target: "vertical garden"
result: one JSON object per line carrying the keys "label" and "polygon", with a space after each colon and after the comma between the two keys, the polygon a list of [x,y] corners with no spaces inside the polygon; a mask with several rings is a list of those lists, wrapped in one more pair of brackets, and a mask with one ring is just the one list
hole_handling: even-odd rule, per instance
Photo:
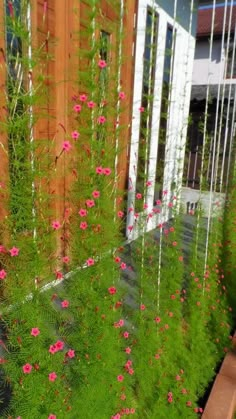
{"label": "vertical garden", "polygon": [[[107,15],[103,13],[103,1],[73,2],[74,23],[69,51],[71,63],[60,80],[54,69],[61,56],[62,43],[57,30],[50,29],[52,13],[62,13],[53,2],[5,1],[1,24],[6,50],[1,52],[1,99],[0,142],[5,170],[1,173],[0,280],[0,335],[1,393],[0,418],[29,419],[91,419],[117,419],[128,416],[141,419],[188,418],[199,417],[204,409],[200,401],[213,378],[217,367],[230,347],[233,301],[229,301],[228,282],[233,295],[234,243],[231,211],[220,208],[209,224],[200,207],[194,214],[185,216],[182,212],[178,190],[163,191],[154,208],[146,208],[145,193],[140,197],[138,208],[128,207],[122,161],[129,145],[124,139],[129,136],[131,120],[129,102],[132,95],[121,76],[129,56],[125,48],[128,11],[121,0],[106,1]],[[124,239],[126,214],[132,211],[141,218],[142,234],[133,242]],[[172,210],[171,221],[158,224],[152,232],[146,233],[146,224],[155,211],[161,213]],[[154,94],[151,88],[145,97],[146,108],[142,109],[143,137],[148,136],[148,110]],[[147,190],[150,181],[145,175],[140,181]],[[190,231],[187,242],[186,227]]]}

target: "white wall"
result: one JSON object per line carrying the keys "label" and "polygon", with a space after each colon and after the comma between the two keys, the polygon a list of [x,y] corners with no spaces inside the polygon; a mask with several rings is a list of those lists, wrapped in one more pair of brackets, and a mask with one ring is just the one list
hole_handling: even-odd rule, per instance
{"label": "white wall", "polygon": [[[221,54],[222,47],[222,43],[221,39],[217,40],[214,40],[213,44],[211,60],[209,56],[210,52],[210,42],[207,38],[205,41],[196,41],[196,49],[195,53],[194,62],[192,82],[193,85],[198,85],[219,84],[223,83],[226,62],[225,57],[225,50]],[[236,83],[236,79],[225,79],[226,84],[232,83]]]}
{"label": "white wall", "polygon": [[[154,7],[159,16],[156,67],[153,110],[152,122],[148,180],[152,181],[152,185],[148,190],[145,202],[149,205],[145,213],[147,215],[151,213],[153,208],[154,188],[158,143],[162,87],[166,36],[166,31],[168,22],[177,32],[175,50],[175,55],[173,63],[173,80],[170,98],[169,115],[167,122],[167,131],[165,164],[163,190],[167,190],[166,203],[170,199],[171,193],[171,183],[176,182],[177,187],[181,184],[182,180],[183,165],[190,98],[195,43],[195,39],[192,33],[192,27],[197,22],[193,21],[185,22],[185,28],[180,24],[176,13],[178,9],[178,0],[165,0],[165,10],[159,6],[159,1],[155,0],[155,6],[153,0],[140,0],[138,10],[137,35],[133,108],[133,120],[131,138],[129,182],[128,208],[135,208],[136,173],[138,160],[140,121],[140,115],[139,108],[141,104],[143,73],[143,57],[145,38],[145,30],[147,6]],[[127,226],[133,226],[132,232],[127,231],[128,238],[133,239],[139,234],[139,230],[143,228],[134,218],[134,212],[129,212],[127,219]],[[170,214],[167,206],[161,216],[155,215],[150,218],[144,230],[151,230],[160,222],[167,219]],[[190,0],[181,0],[181,5],[185,5],[185,12],[189,8]],[[173,10],[173,15],[168,14],[168,10]],[[170,3],[170,9],[166,7],[167,3]]]}

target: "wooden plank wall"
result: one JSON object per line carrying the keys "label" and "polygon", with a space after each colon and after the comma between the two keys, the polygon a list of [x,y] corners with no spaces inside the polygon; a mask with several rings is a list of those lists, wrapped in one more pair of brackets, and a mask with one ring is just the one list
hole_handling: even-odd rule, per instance
{"label": "wooden plank wall", "polygon": [[[34,47],[40,47],[52,57],[40,63],[35,71],[34,78],[41,73],[47,75],[45,82],[48,89],[44,105],[34,110],[41,115],[34,128],[34,135],[36,140],[44,139],[41,151],[48,154],[48,166],[55,175],[50,179],[45,179],[44,187],[51,196],[51,220],[56,219],[64,223],[64,229],[58,236],[58,257],[65,253],[67,234],[67,228],[66,219],[71,210],[71,205],[67,198],[74,176],[72,172],[76,159],[73,153],[61,153],[63,142],[69,139],[72,128],[71,112],[73,105],[71,98],[74,94],[78,94],[78,78],[79,60],[78,47],[85,42],[82,38],[83,25],[87,26],[84,17],[91,7],[91,3],[87,1],[69,0],[60,0],[60,7],[56,6],[57,0],[38,0],[32,3],[32,20],[33,42]],[[134,38],[133,17],[137,4],[137,0],[130,0],[126,2],[124,19],[125,33],[123,44],[123,53],[124,57],[121,78],[122,90],[126,93],[125,110],[121,118],[121,123],[127,126],[122,137],[122,153],[118,164],[119,178],[119,185],[120,189],[125,189],[128,165],[128,147],[132,114],[133,66],[134,59],[132,52]],[[120,21],[108,0],[101,0],[100,7],[100,26],[106,28],[106,22],[117,22],[116,27],[118,31]],[[0,194],[2,194],[1,183],[7,181],[8,175],[7,140],[6,133],[0,132],[1,138],[0,157],[1,161],[0,174]],[[0,34],[0,82],[0,86],[5,85],[5,65],[2,50],[4,51],[4,29]],[[0,88],[0,113],[1,121],[4,121],[6,111],[5,104],[4,89]],[[6,215],[7,206],[2,195],[0,195],[2,200],[0,208],[0,219]],[[0,7],[0,19],[3,28],[4,13],[2,1]],[[60,156],[55,162],[55,156]]]}

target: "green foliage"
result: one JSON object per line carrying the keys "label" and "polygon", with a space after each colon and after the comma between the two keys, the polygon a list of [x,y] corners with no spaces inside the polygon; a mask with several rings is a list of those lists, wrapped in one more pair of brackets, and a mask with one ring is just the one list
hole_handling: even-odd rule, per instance
{"label": "green foliage", "polygon": [[[119,192],[116,162],[122,150],[122,135],[125,128],[116,124],[129,106],[119,100],[120,86],[119,73],[123,58],[119,56],[119,48],[124,36],[116,27],[107,27],[107,31],[116,31],[116,42],[112,45],[104,34],[97,38],[93,35],[99,32],[100,1],[92,1],[82,24],[87,28],[81,35],[83,48],[78,51],[79,67],[75,98],[68,104],[72,132],[79,132],[80,137],[71,140],[65,132],[65,143],[73,141],[73,159],[64,147],[57,154],[52,139],[35,137],[38,119],[46,116],[41,109],[46,102],[48,75],[41,73],[32,86],[22,82],[30,68],[40,72],[42,61],[52,60],[50,55],[41,45],[30,60],[21,50],[9,50],[8,77],[6,88],[7,104],[7,120],[0,125],[8,135],[9,173],[9,212],[1,228],[4,245],[0,248],[1,324],[2,335],[0,357],[3,381],[10,392],[10,402],[2,407],[1,417],[8,418],[16,416],[26,419],[50,418],[50,413],[58,418],[117,418],[128,412],[138,418],[195,418],[198,403],[228,347],[231,322],[227,299],[227,290],[222,280],[223,271],[220,242],[222,234],[220,221],[213,224],[210,232],[207,265],[205,270],[205,229],[200,212],[194,219],[188,252],[184,250],[184,218],[179,211],[179,202],[174,183],[170,203],[165,196],[155,209],[162,213],[168,210],[173,218],[171,224],[160,225],[153,233],[145,233],[150,213],[143,211],[147,189],[147,171],[143,169],[140,181],[143,185],[142,196],[136,210],[140,212],[138,221],[140,236],[136,241],[122,246],[122,205],[126,192]],[[25,18],[27,2],[23,2],[22,14],[14,19],[8,17],[7,26],[26,51],[30,44],[30,35]],[[64,195],[55,197],[49,186],[58,176],[57,167],[63,162],[66,180],[74,176]],[[145,158],[149,144],[148,109],[143,114],[142,144],[140,148],[140,164],[146,165]],[[54,210],[55,200],[66,210],[62,220],[58,220]],[[119,15],[119,1],[110,1],[114,11]],[[166,118],[169,97],[165,97],[163,123]],[[10,61],[20,72],[17,77],[10,70]],[[150,104],[153,100],[152,86],[145,102]],[[162,177],[161,172],[157,191],[161,193]],[[165,133],[160,132],[160,141],[165,142]],[[110,52],[119,59],[109,61]],[[94,108],[88,106],[89,101],[97,104]],[[227,269],[234,261],[227,259]],[[81,103],[80,112],[73,108]],[[10,254],[15,247],[19,254]],[[85,95],[87,99],[81,100],[80,95]],[[108,65],[103,68],[101,60]]]}

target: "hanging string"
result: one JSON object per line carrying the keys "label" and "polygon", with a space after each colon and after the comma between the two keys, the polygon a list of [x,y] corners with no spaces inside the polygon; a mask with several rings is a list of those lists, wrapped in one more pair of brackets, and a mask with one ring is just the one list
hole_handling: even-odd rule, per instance
{"label": "hanging string", "polygon": [[[227,111],[226,120],[225,134],[224,139],[224,143],[223,154],[221,171],[220,182],[220,193],[222,192],[223,182],[225,167],[225,160],[228,140],[231,136],[228,135],[229,128],[230,114],[231,102],[232,86],[236,87],[235,86],[235,83],[233,83],[235,55],[236,41],[236,25],[235,23],[234,30],[234,37],[232,53],[232,59],[230,73],[230,81],[228,97]],[[229,56],[227,57],[226,58],[226,65],[227,65],[226,69],[228,69],[228,60]],[[233,117],[231,124],[235,123],[234,122],[234,119]],[[231,154],[229,154],[229,161],[231,158]],[[227,74],[224,75],[227,77]],[[230,30],[231,32],[231,27]]]}
{"label": "hanging string", "polygon": [[[224,8],[223,27],[222,37],[221,42],[221,55],[220,53],[221,60],[219,76],[218,83],[217,95],[216,108],[215,122],[214,131],[213,144],[214,146],[212,147],[212,140],[211,143],[210,149],[211,155],[209,159],[208,173],[213,172],[209,175],[210,179],[210,184],[211,186],[211,181],[213,181],[214,172],[215,154],[215,149],[217,140],[219,113],[220,103],[220,99],[222,86],[222,82],[224,71],[223,59],[224,49],[225,29],[226,25],[227,7],[227,0],[226,0]],[[211,162],[211,166],[212,166],[210,171],[210,160]],[[214,151],[212,153],[212,148]]]}
{"label": "hanging string", "polygon": [[235,128],[236,110],[236,89],[234,89],[234,96],[233,109],[231,123],[230,141],[229,146],[229,156],[227,168],[226,183],[225,189],[225,193],[227,193],[229,184],[230,171],[232,162],[232,158],[233,144],[235,133]]}
{"label": "hanging string", "polygon": [[[216,0],[213,0],[212,18],[211,25],[211,32],[209,50],[208,71],[207,86],[206,95],[206,99],[204,115],[203,141],[202,152],[202,156],[200,174],[200,180],[199,201],[201,202],[202,191],[203,185],[204,169],[204,165],[206,150],[207,129],[208,113],[208,108],[210,92],[210,65],[212,60],[213,44],[214,30],[215,18]],[[196,238],[195,253],[197,256],[198,252],[199,235],[200,227],[200,221],[201,213],[202,212],[198,211],[196,229]],[[208,240],[207,242],[205,252],[204,274],[205,274],[208,248]],[[204,281],[203,292],[204,294],[205,282],[205,278]],[[209,233],[207,231],[207,236]]]}
{"label": "hanging string", "polygon": [[[120,0],[120,15],[119,36],[118,59],[118,64],[117,87],[117,99],[121,88],[121,77],[122,55],[122,45],[123,39],[124,17],[124,0]],[[115,148],[115,177],[114,184],[116,189],[115,190],[115,195],[117,198],[118,182],[118,171],[119,149],[119,128],[118,130],[120,123],[120,102],[121,101],[117,100],[117,112],[115,131],[116,129]],[[114,202],[114,220],[115,222],[116,215],[116,211],[117,203],[115,199]]]}
{"label": "hanging string", "polygon": [[[214,179],[214,192],[216,191],[217,185],[218,174],[219,162],[220,153],[221,141],[224,116],[224,103],[225,99],[226,81],[225,77],[222,76],[221,81],[220,79],[219,84],[222,83],[222,78],[223,80],[223,85],[221,103],[220,122],[218,132],[218,137],[217,152],[215,165],[214,172],[212,170],[212,176]],[[231,30],[232,17],[233,5],[233,0],[231,0],[230,11],[229,21],[228,26],[227,45],[226,48],[226,60],[228,59]],[[225,34],[225,26],[223,29],[223,34]],[[221,56],[221,63],[223,67],[223,61]],[[222,35],[222,39],[224,40],[224,38]],[[227,0],[226,3],[227,5]]]}
{"label": "hanging string", "polygon": [[[179,117],[179,122],[183,124],[183,119],[184,120],[184,126],[178,126],[178,131],[181,132],[180,138],[179,149],[179,154],[177,158],[177,164],[175,176],[176,180],[176,195],[178,196],[179,191],[181,190],[182,182],[182,176],[177,175],[183,173],[184,162],[185,148],[185,143],[186,139],[188,122],[189,111],[188,107],[187,110],[186,115],[184,114],[186,107],[186,102],[189,103],[189,97],[191,94],[192,70],[192,66],[190,69],[189,63],[194,60],[190,55],[191,45],[193,44],[192,37],[192,29],[194,6],[194,0],[191,0],[190,11],[190,17],[188,31],[187,53],[185,56],[185,63],[184,65],[185,69],[184,73],[185,73],[187,79],[184,88],[183,96],[184,98],[183,102],[182,107],[183,118]],[[177,204],[177,210],[179,213],[180,204],[180,200]],[[185,123],[186,119],[186,125]]]}

